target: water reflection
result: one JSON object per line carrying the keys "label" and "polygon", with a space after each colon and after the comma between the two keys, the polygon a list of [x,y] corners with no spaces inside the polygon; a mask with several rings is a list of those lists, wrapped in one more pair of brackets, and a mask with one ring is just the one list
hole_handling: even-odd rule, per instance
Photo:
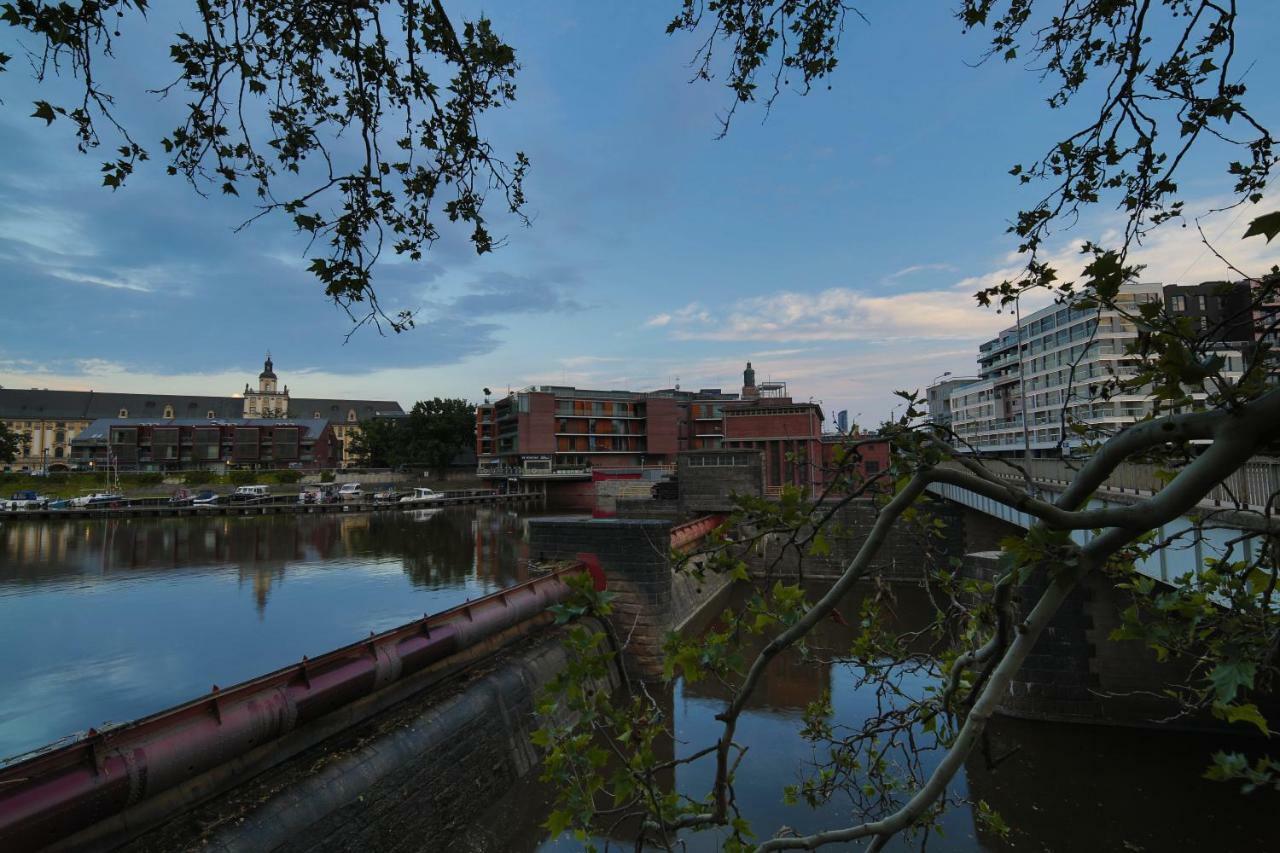
{"label": "water reflection", "polygon": [[[1253,753],[1267,745],[1256,740],[1229,742],[1218,736],[1097,726],[1073,726],[997,718],[990,727],[989,750],[974,754],[950,788],[952,797],[986,801],[1015,827],[1007,840],[980,830],[969,807],[952,807],[942,819],[943,835],[930,837],[927,850],[957,852],[1127,850],[1151,852],[1190,849],[1223,850],[1274,850],[1275,836],[1264,793],[1247,796],[1199,777],[1214,750],[1240,748]],[[812,752],[799,735],[801,709],[830,689],[835,721],[854,724],[871,713],[873,698],[855,688],[851,673],[841,665],[808,664],[791,654],[770,665],[758,696],[740,719],[737,739],[750,748],[735,783],[738,806],[765,837],[785,825],[803,833],[849,824],[854,818],[847,802],[834,801],[817,809],[781,802],[781,788],[799,777]],[[575,851],[583,845],[569,837],[551,841],[542,827],[551,794],[531,776],[509,793],[462,837],[463,849],[478,851]],[[673,720],[675,737],[664,748],[683,757],[710,743],[720,731],[713,715],[722,709],[727,691],[713,682],[679,683],[649,688]],[[681,767],[673,784],[680,793],[700,799],[708,790],[714,774],[709,758]],[[919,627],[929,605],[916,590],[900,589],[894,607],[900,629]],[[834,623],[823,623],[813,645],[833,649],[842,647],[852,635]],[[713,832],[684,836],[688,851],[717,851],[723,839]],[[608,840],[611,849],[632,849],[626,830],[614,830]],[[919,850],[919,842],[898,838],[887,850]],[[939,756],[933,755],[924,761],[931,768]],[[843,612],[856,613],[855,600]]]}
{"label": "water reflection", "polygon": [[0,659],[0,758],[104,722],[127,720],[206,692],[213,683],[224,686],[441,609],[528,579],[521,514],[506,509],[453,508],[384,513],[26,521],[0,523],[0,647],[11,651]]}

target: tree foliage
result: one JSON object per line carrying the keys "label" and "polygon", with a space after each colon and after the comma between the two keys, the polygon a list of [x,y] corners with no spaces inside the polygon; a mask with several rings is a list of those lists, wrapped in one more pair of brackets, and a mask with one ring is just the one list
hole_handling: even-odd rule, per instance
{"label": "tree foliage", "polygon": [[[515,99],[516,56],[483,15],[456,27],[439,0],[292,2],[288,0],[197,0],[197,26],[168,35],[174,76],[147,91],[183,102],[182,121],[157,142],[137,139],[118,115],[115,93],[103,89],[101,66],[129,50],[127,39],[147,36],[148,0],[102,0],[71,4],[19,0],[0,4],[0,21],[30,38],[29,54],[38,80],[66,74],[78,82],[80,94],[74,102],[36,101],[32,116],[50,125],[67,125],[82,151],[111,150],[101,167],[103,186],[118,190],[159,145],[169,174],[182,177],[199,193],[251,194],[259,216],[284,215],[320,250],[311,253],[309,267],[330,298],[358,319],[400,331],[414,324],[409,310],[390,317],[381,309],[374,286],[374,266],[385,248],[416,261],[436,242],[444,219],[466,228],[476,253],[490,252],[497,243],[486,218],[486,204],[495,192],[508,212],[523,220],[526,157],[518,152],[508,161],[497,155],[481,128],[486,113]],[[0,71],[12,66],[12,57],[0,52]]]}
{"label": "tree foliage", "polygon": [[0,421],[0,462],[7,463],[12,463],[22,451],[20,435],[9,428],[7,423]]}
{"label": "tree foliage", "polygon": [[[1233,353],[1241,362],[1229,367],[1222,334],[1230,322],[1197,324],[1159,301],[1135,304],[1123,291],[1142,271],[1128,260],[1129,251],[1156,227],[1185,214],[1176,179],[1195,144],[1209,137],[1245,153],[1225,163],[1235,205],[1259,204],[1275,163],[1271,133],[1248,111],[1235,58],[1236,4],[1178,0],[962,1],[961,28],[989,32],[988,59],[1029,60],[1052,84],[1048,108],[1083,107],[1088,123],[1012,173],[1018,182],[1049,187],[1011,226],[1026,260],[1023,276],[977,293],[980,304],[1008,304],[1032,287],[1050,289],[1061,303],[1096,315],[1085,348],[1093,344],[1104,315],[1139,330],[1110,375],[1083,382],[1072,363],[1058,418],[1081,452],[1072,481],[1056,493],[1044,493],[1019,461],[990,458],[924,421],[919,393],[903,391],[904,412],[881,430],[892,443],[891,468],[868,481],[855,478],[857,451],[846,454],[828,491],[815,500],[785,491],[780,501],[744,500],[715,541],[680,570],[747,579],[746,556],[764,541],[777,541],[798,563],[826,554],[835,510],[849,499],[873,496],[877,520],[837,579],[810,600],[801,586],[777,580],[702,636],[668,639],[666,678],[713,679],[729,690],[715,741],[688,744],[689,759],[714,761],[713,782],[701,798],[654,789],[657,768],[645,746],[666,723],[650,703],[578,697],[582,727],[544,731],[550,777],[575,796],[562,799],[547,825],[588,837],[603,824],[630,817],[642,841],[670,850],[681,846],[681,833],[717,829],[725,849],[784,850],[858,843],[875,852],[901,833],[931,833],[963,761],[979,746],[1014,677],[1066,599],[1088,577],[1101,578],[1132,601],[1109,642],[1140,642],[1162,659],[1178,659],[1160,696],[1172,718],[1208,718],[1267,735],[1277,728],[1257,700],[1280,687],[1276,494],[1228,497],[1229,508],[1206,511],[1206,497],[1230,474],[1280,443],[1280,364],[1267,338],[1280,329],[1280,270],[1241,271],[1200,235],[1228,273],[1248,283],[1251,298],[1240,313],[1257,318],[1257,339]],[[858,583],[880,582],[874,561],[890,529],[911,526],[927,539],[941,530],[923,498],[934,484],[958,486],[1032,517],[1028,533],[1002,542],[1000,573],[993,583],[964,576],[958,559],[923,578],[937,607],[931,624],[905,635],[889,629],[879,597],[866,598],[858,619],[859,636],[843,656],[857,686],[875,696],[877,711],[863,720],[833,720],[829,701],[813,704],[801,733],[816,750],[806,779],[781,791],[784,800],[817,804],[839,796],[853,805],[853,822],[804,836],[776,827],[754,827],[739,807],[735,786],[748,745],[736,739],[738,722],[769,663],[785,652],[800,651]],[[726,133],[738,105],[762,99],[767,107],[794,77],[802,93],[834,72],[848,4],[753,0],[688,0],[668,29],[701,34],[694,60],[697,79],[712,79],[721,68],[733,102],[723,120]],[[1113,245],[1086,243],[1083,275],[1068,281],[1039,256],[1053,230],[1075,223],[1085,207],[1114,202],[1127,224]],[[1157,584],[1135,568],[1163,548],[1187,548],[1223,525],[1236,532],[1222,553],[1173,585]],[[1280,790],[1276,759],[1223,752],[1207,758],[1207,777]],[[1134,461],[1159,467],[1166,484],[1156,494],[1127,504],[1094,500],[1120,466]],[[1133,394],[1153,402],[1151,414],[1119,431],[1077,416],[1079,402]],[[1242,236],[1270,239],[1278,232],[1274,212],[1255,217]],[[606,743],[623,754],[614,762],[574,759],[591,743]],[[1153,532],[1182,517],[1193,523],[1178,541],[1158,541]],[[1003,834],[1009,827],[984,802],[974,812],[986,829]],[[923,750],[938,751],[934,767],[912,759]],[[1038,590],[1020,603],[1014,590]]]}
{"label": "tree foliage", "polygon": [[475,407],[464,399],[438,398],[417,402],[406,418],[376,419],[362,422],[360,429],[352,438],[352,451],[362,464],[372,467],[426,467],[447,478],[450,463],[461,452],[475,442]]}
{"label": "tree foliage", "polygon": [[[1009,225],[1025,259],[1022,275],[977,293],[979,304],[1007,305],[1030,288],[1047,289],[1065,305],[1114,318],[1141,331],[1112,371],[1085,392],[1073,362],[1058,419],[1084,445],[1071,482],[1056,494],[1044,494],[1016,461],[991,459],[923,424],[918,394],[903,391],[904,411],[884,431],[893,444],[890,468],[867,481],[854,478],[856,451],[847,454],[828,494],[743,502],[725,534],[684,571],[746,576],[744,549],[772,536],[802,561],[825,552],[835,507],[860,496],[876,501],[876,522],[840,575],[811,600],[796,584],[774,582],[697,641],[672,637],[667,646],[668,677],[715,678],[730,689],[717,737],[680,762],[662,760],[651,747],[669,722],[641,690],[618,699],[582,689],[618,651],[600,635],[574,629],[575,669],[546,701],[571,711],[537,736],[562,796],[547,825],[588,835],[605,812],[635,820],[641,840],[674,849],[683,831],[728,830],[727,848],[801,849],[860,842],[877,851],[901,832],[930,832],[963,760],[976,748],[1016,673],[1068,595],[1086,578],[1105,578],[1133,601],[1111,642],[1140,642],[1159,655],[1189,660],[1163,692],[1175,715],[1210,716],[1245,730],[1274,731],[1257,698],[1277,685],[1277,494],[1208,511],[1202,501],[1227,476],[1280,441],[1276,354],[1266,340],[1280,330],[1280,270],[1241,270],[1205,239],[1228,275],[1250,283],[1249,315],[1259,318],[1258,340],[1228,365],[1220,328],[1194,324],[1159,302],[1133,304],[1122,289],[1141,274],[1129,252],[1155,229],[1188,216],[1179,184],[1195,151],[1222,155],[1228,205],[1261,205],[1276,161],[1273,136],[1246,103],[1248,69],[1237,66],[1236,36],[1243,26],[1234,0],[960,0],[958,26],[985,39],[979,60],[1028,63],[1048,84],[1047,108],[1083,117],[1079,125],[1009,171],[1034,197]],[[484,113],[515,98],[516,55],[483,17],[456,29],[437,0],[363,3],[201,0],[199,27],[172,40],[178,79],[160,91],[183,92],[189,107],[182,123],[161,141],[171,170],[201,191],[251,189],[262,214],[284,214],[325,249],[310,262],[330,297],[348,307],[362,303],[380,318],[371,272],[384,244],[415,260],[437,239],[440,216],[468,225],[477,252],[495,247],[482,211],[491,192],[520,217],[527,159],[499,160],[479,127]],[[804,733],[821,756],[809,777],[780,795],[811,802],[849,793],[856,820],[802,838],[751,824],[734,797],[745,746],[736,740],[738,722],[770,661],[805,644],[857,583],[876,579],[873,562],[891,527],[909,525],[930,537],[939,531],[921,498],[935,483],[958,486],[1031,516],[1029,532],[1004,542],[1000,575],[993,583],[965,579],[953,564],[927,578],[938,604],[934,620],[912,638],[889,632],[874,596],[859,615],[860,636],[844,656],[865,688],[886,700],[879,714],[838,729],[821,701],[806,716]],[[853,4],[832,0],[681,0],[667,32],[692,35],[695,80],[722,79],[730,93],[724,133],[740,106],[833,82]],[[0,5],[0,19],[32,37],[37,78],[64,71],[81,83],[78,104],[35,103],[35,119],[72,128],[84,150],[98,148],[104,125],[120,144],[103,168],[104,185],[119,188],[149,153],[117,121],[95,70],[148,7],[140,0],[56,4],[18,0]],[[406,420],[364,425],[358,451],[372,464],[425,464],[441,470],[471,438],[472,410],[463,400],[419,402]],[[1151,532],[1184,516],[1195,522],[1185,539],[1228,523],[1239,538],[1196,576],[1160,586],[1135,571],[1136,562],[1165,546]],[[1094,205],[1111,205],[1126,224],[1114,242],[1085,242],[1083,273],[1070,277],[1043,260],[1048,241]],[[1167,483],[1156,494],[1122,504],[1094,500],[1112,472],[1135,460],[1160,467]],[[1153,413],[1123,430],[1076,419],[1083,399],[1140,396],[1154,401]],[[1214,755],[1208,775],[1255,788],[1278,785],[1275,759]],[[679,797],[661,784],[676,763],[713,761],[713,783],[702,798]],[[887,761],[888,746],[927,742],[942,756],[934,766]],[[1270,241],[1280,232],[1280,212],[1264,210],[1239,229],[1242,236]],[[578,611],[605,614],[609,605],[583,589]],[[924,692],[903,690],[906,674],[928,674]],[[980,806],[979,819],[998,832],[1002,819]],[[1043,590],[1015,608],[1014,588]]]}

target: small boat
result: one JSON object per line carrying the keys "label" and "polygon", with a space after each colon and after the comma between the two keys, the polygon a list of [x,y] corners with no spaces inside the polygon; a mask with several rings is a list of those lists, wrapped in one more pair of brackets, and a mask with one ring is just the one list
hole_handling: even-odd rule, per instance
{"label": "small boat", "polygon": [[124,504],[127,500],[123,494],[108,492],[101,492],[82,496],[71,499],[70,505],[79,508],[99,508]]}
{"label": "small boat", "polygon": [[413,493],[399,500],[400,505],[410,506],[418,504],[424,504],[438,501],[443,499],[443,494],[432,489],[423,487],[413,488]]}

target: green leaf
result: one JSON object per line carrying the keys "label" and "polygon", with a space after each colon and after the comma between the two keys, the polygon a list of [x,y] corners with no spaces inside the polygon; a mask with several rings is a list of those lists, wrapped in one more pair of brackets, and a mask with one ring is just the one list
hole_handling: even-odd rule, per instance
{"label": "green leaf", "polygon": [[1253,688],[1256,664],[1237,661],[1220,663],[1210,672],[1208,677],[1214,688],[1217,700],[1224,705],[1233,701],[1241,688]]}
{"label": "green leaf", "polygon": [[1270,731],[1267,721],[1255,704],[1249,704],[1225,706],[1216,704],[1214,711],[1229,723],[1243,722],[1256,726],[1263,735],[1269,735]]}
{"label": "green leaf", "polygon": [[1268,244],[1280,231],[1280,211],[1276,211],[1254,219],[1250,223],[1248,230],[1244,233],[1243,238],[1247,238],[1251,236],[1264,235]]}
{"label": "green leaf", "polygon": [[560,835],[567,829],[571,822],[571,815],[569,811],[565,810],[554,810],[548,817],[543,825],[547,828],[552,839],[556,838]]}

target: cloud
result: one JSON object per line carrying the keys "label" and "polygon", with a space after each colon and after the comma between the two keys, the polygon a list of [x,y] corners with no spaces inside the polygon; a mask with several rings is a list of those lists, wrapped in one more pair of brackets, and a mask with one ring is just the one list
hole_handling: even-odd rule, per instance
{"label": "cloud", "polygon": [[441,307],[444,313],[461,318],[531,313],[576,312],[584,310],[585,306],[566,294],[566,285],[576,283],[577,275],[574,271],[561,269],[538,275],[524,274],[520,275],[497,271],[488,273],[470,284],[467,292]]}
{"label": "cloud", "polygon": [[53,268],[46,271],[51,276],[66,281],[104,287],[111,289],[127,290],[145,293],[154,292],[152,287],[135,274],[131,274],[126,278],[109,278],[101,276],[78,272],[74,270]]}
{"label": "cloud", "polygon": [[[814,293],[787,291],[740,300],[715,313],[694,303],[678,311],[657,315],[646,326],[680,326],[670,331],[673,338],[730,341],[881,341],[889,339],[965,340],[996,332],[1009,321],[991,311],[979,309],[970,297],[951,291],[920,291],[883,296],[852,288],[837,287]],[[668,315],[671,320],[654,322]]]}
{"label": "cloud", "polygon": [[945,272],[955,272],[957,268],[950,264],[944,263],[929,263],[912,265],[899,270],[885,277],[884,281],[888,282],[893,281],[919,273],[932,271]]}
{"label": "cloud", "polygon": [[646,327],[662,327],[672,325],[686,325],[696,323],[710,323],[712,314],[696,301],[688,304],[683,307],[670,312],[664,312],[650,317],[642,326]]}

